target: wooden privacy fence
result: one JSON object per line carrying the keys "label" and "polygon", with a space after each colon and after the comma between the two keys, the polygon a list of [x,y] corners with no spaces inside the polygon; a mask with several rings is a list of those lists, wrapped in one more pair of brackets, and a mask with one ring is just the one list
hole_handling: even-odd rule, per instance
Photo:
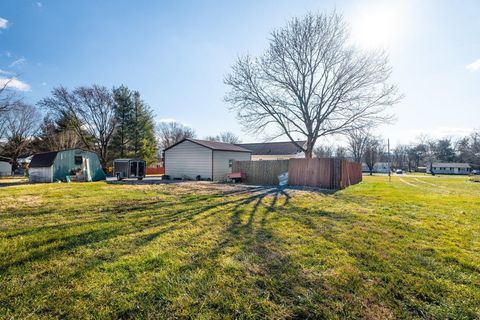
{"label": "wooden privacy fence", "polygon": [[288,171],[289,165],[289,160],[261,160],[259,161],[236,161],[233,163],[232,172],[242,172],[246,174],[246,179],[244,182],[249,184],[270,185],[278,185],[278,175]]}
{"label": "wooden privacy fence", "polygon": [[309,159],[289,159],[288,184],[294,186],[311,186],[329,189],[338,189],[339,187],[338,179],[336,179],[339,175],[337,171],[339,170],[338,162],[331,158],[313,158]]}
{"label": "wooden privacy fence", "polygon": [[358,163],[345,160],[341,160],[341,172],[340,185],[340,189],[343,189],[351,185],[356,184],[362,181],[362,168],[361,164]]}
{"label": "wooden privacy fence", "polygon": [[235,161],[231,172],[242,172],[246,174],[246,178],[245,183],[253,184],[278,185],[278,175],[288,171],[288,184],[294,186],[309,186],[330,189],[342,189],[354,184],[359,183],[362,179],[361,165],[350,161],[331,158],[324,158],[300,159],[295,158],[288,160],[243,161]]}

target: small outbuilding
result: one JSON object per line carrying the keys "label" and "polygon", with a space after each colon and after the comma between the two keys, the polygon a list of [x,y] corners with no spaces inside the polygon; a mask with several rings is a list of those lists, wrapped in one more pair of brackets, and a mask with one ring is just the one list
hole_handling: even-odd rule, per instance
{"label": "small outbuilding", "polygon": [[69,149],[65,150],[41,153],[33,155],[29,166],[29,180],[33,183],[44,182],[67,181],[71,180],[76,181],[95,181],[104,180],[106,176],[96,153],[91,151],[80,149]]}
{"label": "small outbuilding", "polygon": [[8,176],[12,175],[12,166],[9,160],[11,159],[4,157],[0,156],[0,176]]}
{"label": "small outbuilding", "polygon": [[187,138],[165,149],[164,152],[165,174],[174,179],[202,179],[219,181],[223,181],[227,180],[227,175],[231,172],[234,161],[247,161],[251,160],[251,151],[242,147],[233,144]]}

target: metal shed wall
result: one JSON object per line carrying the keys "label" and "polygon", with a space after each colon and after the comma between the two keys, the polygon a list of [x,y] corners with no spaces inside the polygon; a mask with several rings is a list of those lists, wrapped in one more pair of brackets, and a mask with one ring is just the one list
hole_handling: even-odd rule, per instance
{"label": "metal shed wall", "polygon": [[53,166],[53,181],[60,180],[64,180],[67,175],[70,175],[71,171],[82,167],[81,163],[80,165],[75,164],[75,156],[81,156],[84,158],[89,159],[89,163],[91,176],[93,181],[104,180],[106,176],[102,169],[100,162],[96,153],[89,151],[78,149],[67,150],[59,151],[55,159]]}
{"label": "metal shed wall", "polygon": [[[228,151],[215,150],[213,153],[213,171],[214,176],[213,180],[218,181],[227,181],[227,175],[232,172],[233,162],[238,161],[246,161],[251,160],[251,153],[247,152],[232,152]],[[230,160],[232,160],[232,167],[229,166]]]}
{"label": "metal shed wall", "polygon": [[173,178],[185,178],[194,179],[199,175],[204,179],[212,179],[212,150],[208,148],[187,140],[165,151],[165,174]]}
{"label": "metal shed wall", "polygon": [[32,183],[42,183],[53,182],[52,167],[39,167],[37,168],[29,168],[29,181]]}

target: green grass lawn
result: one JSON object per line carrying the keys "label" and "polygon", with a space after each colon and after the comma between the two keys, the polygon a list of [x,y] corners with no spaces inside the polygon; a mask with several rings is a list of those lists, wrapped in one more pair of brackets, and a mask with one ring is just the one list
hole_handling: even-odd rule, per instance
{"label": "green grass lawn", "polygon": [[394,176],[390,184],[385,176],[366,177],[361,184],[333,194],[290,190],[272,190],[232,193],[233,189],[227,186],[189,183],[138,186],[100,183],[27,185],[0,188],[0,318],[85,318],[297,318],[353,318],[386,319],[390,318],[469,319],[480,317],[480,183],[471,182],[465,177]]}

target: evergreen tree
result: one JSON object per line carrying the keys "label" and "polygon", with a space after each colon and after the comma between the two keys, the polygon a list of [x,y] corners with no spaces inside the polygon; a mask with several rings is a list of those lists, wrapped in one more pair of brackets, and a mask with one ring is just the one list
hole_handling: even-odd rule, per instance
{"label": "evergreen tree", "polygon": [[115,107],[115,116],[117,121],[117,125],[112,142],[112,150],[115,156],[116,157],[125,158],[128,154],[128,146],[131,130],[132,132],[132,122],[134,106],[133,105],[132,93],[128,88],[122,85],[118,88],[113,88],[113,94],[116,106]]}
{"label": "evergreen tree", "polygon": [[131,142],[132,151],[134,156],[145,160],[149,164],[154,162],[157,151],[157,144],[155,134],[155,126],[153,112],[149,106],[141,99],[139,93],[137,92],[133,93],[134,107],[132,123]]}
{"label": "evergreen tree", "polygon": [[155,129],[153,116],[153,112],[149,106],[142,100],[138,92],[134,92],[124,86],[112,90],[116,104],[116,111],[115,115],[117,119],[117,125],[112,144],[112,150],[117,158],[130,157],[144,159],[149,164],[154,161],[157,151],[157,145],[155,135]]}

